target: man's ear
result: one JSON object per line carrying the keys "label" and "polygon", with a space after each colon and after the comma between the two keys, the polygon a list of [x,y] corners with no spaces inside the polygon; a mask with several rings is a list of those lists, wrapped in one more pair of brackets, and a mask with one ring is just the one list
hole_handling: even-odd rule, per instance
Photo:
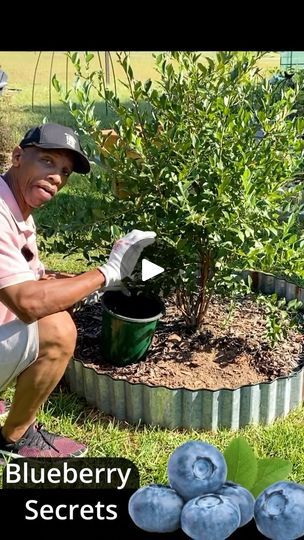
{"label": "man's ear", "polygon": [[13,166],[18,167],[20,164],[20,159],[23,154],[24,150],[19,146],[17,146],[13,149],[12,156],[12,162]]}

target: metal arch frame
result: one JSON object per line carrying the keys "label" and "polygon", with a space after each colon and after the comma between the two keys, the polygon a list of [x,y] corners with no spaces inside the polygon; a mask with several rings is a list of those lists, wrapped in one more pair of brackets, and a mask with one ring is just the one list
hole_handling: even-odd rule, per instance
{"label": "metal arch frame", "polygon": [[[110,83],[110,71],[112,71],[113,78],[114,84],[115,94],[117,94],[117,90],[115,73],[114,66],[112,58],[110,51],[104,51],[105,57],[105,77],[104,79],[102,63],[101,62],[100,51],[96,51],[98,58],[104,84],[107,87]],[[52,98],[51,94],[52,86],[53,64],[55,52],[52,52],[49,75],[49,105],[50,115],[52,112]],[[36,80],[37,73],[42,51],[40,51],[37,59],[34,71],[33,81],[32,88],[32,110],[34,110],[34,95]],[[68,87],[68,65],[69,59],[67,55],[66,60],[66,92]],[[106,114],[107,112],[107,106],[106,108]]]}

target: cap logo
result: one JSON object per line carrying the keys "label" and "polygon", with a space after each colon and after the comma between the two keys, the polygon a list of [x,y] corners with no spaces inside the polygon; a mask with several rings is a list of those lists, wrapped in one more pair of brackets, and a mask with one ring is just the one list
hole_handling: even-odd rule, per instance
{"label": "cap logo", "polygon": [[71,134],[65,133],[66,139],[66,144],[70,146],[74,149],[75,149],[76,145],[77,144],[75,139]]}

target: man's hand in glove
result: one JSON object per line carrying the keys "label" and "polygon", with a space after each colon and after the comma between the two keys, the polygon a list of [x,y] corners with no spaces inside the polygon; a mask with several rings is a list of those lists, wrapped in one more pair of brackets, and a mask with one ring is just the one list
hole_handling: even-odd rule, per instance
{"label": "man's hand in glove", "polygon": [[152,231],[141,231],[135,229],[119,240],[115,243],[110,254],[108,262],[104,265],[98,268],[104,275],[106,280],[104,288],[121,286],[121,282],[125,277],[130,277],[141,254],[144,248],[155,241],[156,233]]}

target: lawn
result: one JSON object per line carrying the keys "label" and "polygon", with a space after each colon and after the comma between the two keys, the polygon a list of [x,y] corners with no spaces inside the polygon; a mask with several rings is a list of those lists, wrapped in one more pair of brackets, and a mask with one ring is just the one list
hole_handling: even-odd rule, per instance
{"label": "lawn", "polygon": [[[81,440],[89,445],[89,456],[112,456],[130,458],[139,468],[142,482],[167,482],[166,467],[169,454],[181,443],[190,439],[202,439],[212,443],[222,450],[236,434],[225,430],[214,433],[201,431],[169,430],[156,427],[136,426],[107,417],[99,411],[88,406],[83,400],[72,394],[64,386],[57,389],[45,405],[40,415],[40,419],[50,430]],[[49,109],[49,78],[52,53],[42,53],[37,71],[34,106],[32,111],[32,83],[38,53],[30,52],[0,52],[0,65],[8,73],[9,79],[7,97],[0,102],[0,113],[8,115],[17,142],[26,128],[47,116],[49,120],[70,123],[70,118],[52,90],[52,113]],[[241,430],[239,434],[244,436],[252,446],[259,457],[280,457],[291,460],[293,467],[290,479],[304,483],[304,408],[297,410],[270,426],[251,426]],[[80,176],[74,175],[69,186],[62,191],[54,201],[34,215],[39,228],[43,225],[63,224],[71,221],[84,204],[89,204],[98,198],[98,191],[91,186]],[[86,261],[78,254],[65,258],[65,253],[42,251],[41,257],[48,268],[76,272],[84,271],[87,267]],[[131,53],[131,60],[137,78],[144,79],[154,76],[152,53]],[[54,57],[52,72],[57,74],[59,79],[65,82],[65,55],[57,52]],[[271,69],[279,66],[279,54],[271,53],[263,62],[263,69]],[[103,113],[102,120],[104,127],[110,127],[110,119]],[[13,395],[12,389],[8,389],[5,396],[9,397]],[[73,74],[70,69],[68,78],[71,82]],[[104,61],[103,53],[100,58]]]}

